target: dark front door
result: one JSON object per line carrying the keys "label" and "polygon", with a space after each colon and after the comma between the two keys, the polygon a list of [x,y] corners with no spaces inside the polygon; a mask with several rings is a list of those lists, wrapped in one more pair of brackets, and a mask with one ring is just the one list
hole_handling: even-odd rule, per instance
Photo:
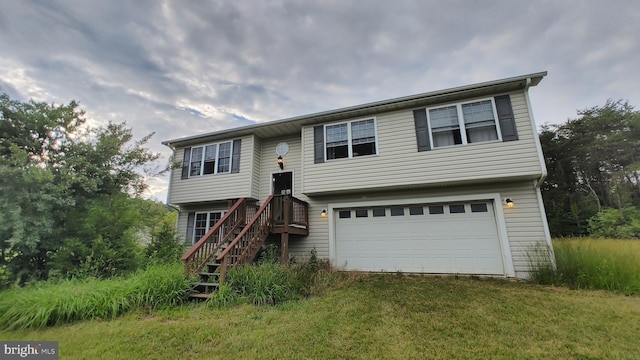
{"label": "dark front door", "polygon": [[273,195],[293,195],[292,187],[293,181],[292,182],[293,175],[292,177],[292,172],[284,172],[280,173],[274,173],[272,179],[272,189]]}

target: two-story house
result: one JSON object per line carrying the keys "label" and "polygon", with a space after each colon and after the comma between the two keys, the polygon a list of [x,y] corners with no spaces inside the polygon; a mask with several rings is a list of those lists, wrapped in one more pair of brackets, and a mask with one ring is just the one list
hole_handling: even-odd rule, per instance
{"label": "two-story house", "polygon": [[188,254],[194,271],[201,269],[212,256],[224,261],[224,255],[235,253],[234,264],[255,257],[255,247],[274,234],[280,239],[285,252],[298,258],[308,256],[312,249],[338,269],[358,271],[475,274],[525,278],[529,270],[528,252],[537,244],[551,245],[549,233],[539,187],[546,172],[527,89],[538,84],[547,73],[543,72],[414,95],[166,141],[183,166],[172,171],[167,202],[179,208],[178,232],[190,244],[196,244]]}

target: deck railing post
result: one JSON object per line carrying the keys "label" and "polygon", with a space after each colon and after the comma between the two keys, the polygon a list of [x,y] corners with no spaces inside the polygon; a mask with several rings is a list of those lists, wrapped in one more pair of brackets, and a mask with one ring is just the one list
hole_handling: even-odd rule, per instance
{"label": "deck railing post", "polygon": [[219,282],[222,283],[224,282],[226,276],[228,261],[228,256],[225,256],[222,260],[220,267],[220,273]]}
{"label": "deck railing post", "polygon": [[288,228],[291,222],[292,213],[291,215],[292,207],[292,198],[288,195],[287,195],[283,197],[284,207],[284,225],[286,230],[284,231],[288,231]]}

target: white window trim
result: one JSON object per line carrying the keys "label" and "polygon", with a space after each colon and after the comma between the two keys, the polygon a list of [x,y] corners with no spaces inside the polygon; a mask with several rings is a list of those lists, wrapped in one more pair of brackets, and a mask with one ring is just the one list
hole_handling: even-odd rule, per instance
{"label": "white window trim", "polygon": [[280,195],[278,194],[274,194],[274,185],[273,178],[274,174],[282,173],[291,172],[292,176],[292,183],[291,196],[296,196],[294,195],[295,191],[295,174],[294,170],[282,170],[284,171],[276,172],[271,172],[269,177],[270,181],[270,194],[273,195]]}
{"label": "white window trim", "polygon": [[[497,142],[503,142],[502,137],[495,100],[493,97],[477,99],[469,101],[455,103],[443,104],[434,107],[426,108],[427,124],[429,135],[429,139],[432,149],[446,148],[479,144]],[[462,109],[462,105],[482,102],[487,100],[491,101],[492,108],[497,135],[497,140],[488,141],[477,143],[469,143],[466,134],[466,127],[465,127]],[[434,142],[429,111],[442,108],[456,106],[458,120],[462,144],[449,145],[436,147]]]}
{"label": "white window trim", "polygon": [[[211,228],[210,226],[209,228],[210,218],[210,214],[213,213],[219,213],[220,215],[220,219],[225,216],[226,211],[205,211],[195,212],[194,216],[193,231],[191,235],[191,243],[194,244],[196,243],[195,237],[196,231],[196,224],[197,218],[199,214],[207,214],[206,224],[207,224],[205,235]],[[198,241],[200,240],[199,238]]]}
{"label": "white window trim", "polygon": [[[346,121],[336,122],[334,123],[324,124],[323,128],[324,148],[324,157],[325,161],[334,161],[336,160],[358,158],[359,156],[354,157],[352,147],[352,138],[351,123],[356,122],[368,120],[373,120],[374,126],[375,146],[376,154],[364,155],[365,156],[375,156],[379,155],[378,135],[377,126],[377,117],[368,117],[366,118],[357,119]],[[327,154],[327,143],[326,128],[329,126],[341,125],[342,124],[347,124],[347,136],[348,157],[339,159],[328,159]]]}
{"label": "white window trim", "polygon": [[[190,152],[188,174],[188,178],[194,178],[209,175],[222,174],[231,172],[233,159],[233,146],[234,140],[215,143],[211,143],[199,146],[191,147]],[[214,170],[213,174],[204,174],[205,148],[212,145],[216,145],[216,154]],[[220,145],[230,143],[229,169],[228,171],[218,172],[219,160]],[[193,150],[198,148],[202,148],[202,157],[200,161],[200,175],[191,175],[191,167],[193,156]]]}

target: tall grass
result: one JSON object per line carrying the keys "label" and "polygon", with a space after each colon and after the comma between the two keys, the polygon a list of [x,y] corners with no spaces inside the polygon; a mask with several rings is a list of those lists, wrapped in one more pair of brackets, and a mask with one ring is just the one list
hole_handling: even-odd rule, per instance
{"label": "tall grass", "polygon": [[538,283],[568,286],[572,288],[587,289],[599,289],[612,291],[628,295],[640,294],[640,240],[634,240],[594,239],[584,238],[571,238],[567,239],[554,239],[553,244],[557,268],[554,269],[543,261],[535,263],[532,279]]}
{"label": "tall grass", "polygon": [[278,255],[274,248],[270,248],[262,259],[255,264],[247,265],[230,270],[224,284],[213,295],[209,302],[209,306],[222,307],[243,303],[258,305],[273,305],[287,301],[320,294],[337,282],[339,275],[330,271],[327,263],[319,261],[314,250],[307,261],[283,266],[279,262]]}
{"label": "tall grass", "polygon": [[96,318],[113,318],[135,308],[157,308],[181,303],[189,286],[189,280],[184,278],[181,264],[156,265],[125,278],[115,278],[103,280],[91,279],[80,280],[76,279],[45,283],[40,283],[24,288],[16,288],[0,292],[0,327],[11,329],[20,329],[45,326],[74,321]]}

